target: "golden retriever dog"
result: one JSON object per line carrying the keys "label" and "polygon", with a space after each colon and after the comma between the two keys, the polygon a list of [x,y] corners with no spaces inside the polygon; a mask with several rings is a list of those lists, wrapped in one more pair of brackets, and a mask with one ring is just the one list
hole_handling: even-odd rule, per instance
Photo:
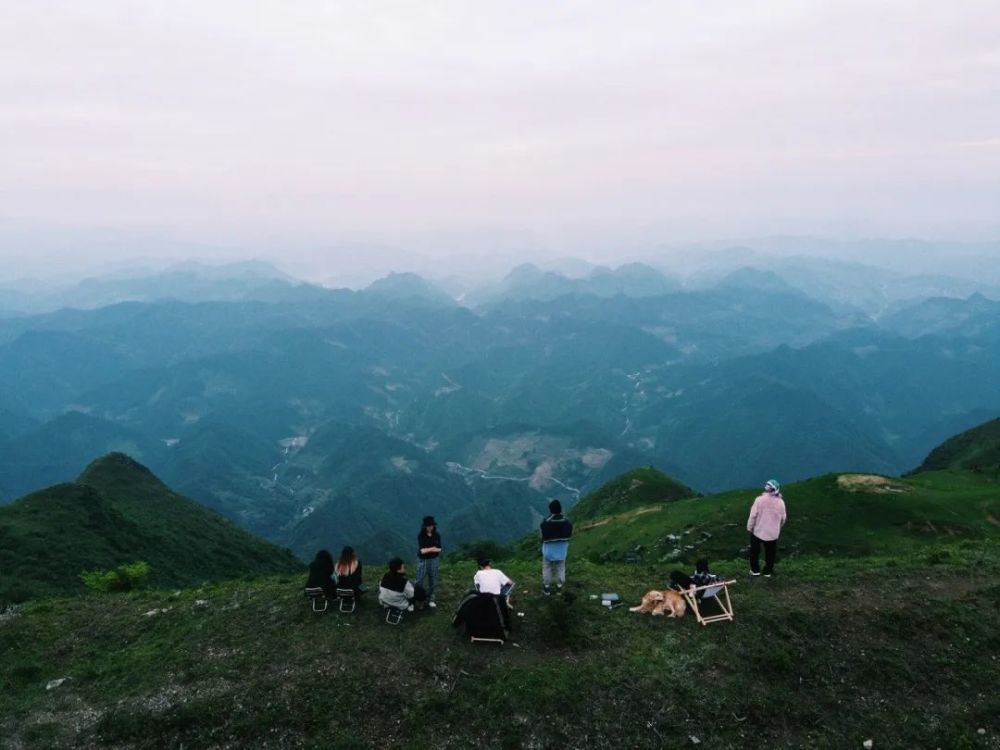
{"label": "golden retriever dog", "polygon": [[630,612],[645,613],[650,613],[655,616],[667,616],[671,618],[680,618],[686,613],[686,604],[683,596],[679,592],[669,589],[664,591],[651,590],[645,594],[639,606],[630,608]]}

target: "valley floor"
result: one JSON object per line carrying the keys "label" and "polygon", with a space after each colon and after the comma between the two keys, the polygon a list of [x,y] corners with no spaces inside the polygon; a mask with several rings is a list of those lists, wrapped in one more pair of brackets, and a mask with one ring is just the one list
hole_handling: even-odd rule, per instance
{"label": "valley floor", "polygon": [[400,627],[387,626],[374,599],[351,615],[310,613],[297,576],[234,581],[192,590],[39,601],[0,614],[0,744],[3,748],[96,747],[130,748],[537,747],[860,748],[871,738],[874,748],[1000,748],[1000,578],[1000,555],[993,540],[938,547],[908,558],[833,560],[805,557],[781,562],[778,578],[749,580],[737,562],[719,564],[719,571],[739,578],[733,592],[736,621],[702,628],[690,614],[676,622],[603,607],[589,595],[616,590],[630,606],[649,588],[661,587],[670,568],[595,564],[571,559],[569,592],[563,597],[541,597],[538,564],[522,562],[498,565],[519,582],[517,631],[505,647],[473,647],[449,626],[453,607],[475,572],[472,563],[445,566],[438,611],[410,615]]}

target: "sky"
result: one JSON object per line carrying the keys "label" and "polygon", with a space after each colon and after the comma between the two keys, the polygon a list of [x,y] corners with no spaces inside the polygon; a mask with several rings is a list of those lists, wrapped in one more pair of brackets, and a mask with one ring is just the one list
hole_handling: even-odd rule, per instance
{"label": "sky", "polygon": [[994,0],[670,2],[519,1],[339,2],[332,0],[206,0],[68,2],[0,0],[0,259],[7,263],[69,262],[77,256],[113,261],[132,255],[223,255],[239,248],[308,258],[338,248],[394,249],[427,256],[512,250],[578,254],[649,244],[772,235],[1000,240],[1000,5]]}

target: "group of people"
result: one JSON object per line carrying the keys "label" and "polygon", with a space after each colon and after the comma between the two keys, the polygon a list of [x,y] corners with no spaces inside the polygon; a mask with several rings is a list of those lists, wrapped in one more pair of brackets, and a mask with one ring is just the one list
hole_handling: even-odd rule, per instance
{"label": "group of people", "polygon": [[[379,583],[378,601],[382,606],[409,611],[436,606],[435,596],[443,547],[434,516],[425,516],[416,540],[417,572],[414,581],[408,580],[406,564],[400,557],[393,557]],[[779,482],[771,478],[765,484],[763,493],[754,500],[747,523],[750,540],[750,575],[770,577],[774,570],[778,537],[787,517]],[[541,522],[542,590],[544,596],[561,591],[566,583],[566,564],[573,525],[563,513],[561,502],[553,499],[549,504],[549,515]],[[320,550],[309,566],[308,587],[322,587],[328,598],[336,598],[338,589],[352,591],[355,597],[361,596],[367,589],[362,580],[362,563],[351,546],[345,546],[336,562],[327,550]],[[508,598],[515,583],[501,571],[492,567],[492,560],[480,557],[471,593]],[[704,568],[699,567],[692,576],[677,572],[670,575],[673,586],[686,587],[701,580],[708,573],[706,564]],[[764,568],[759,567],[761,548],[764,552]]]}
{"label": "group of people", "polygon": [[[434,597],[439,571],[440,558],[443,548],[434,517],[425,516],[417,540],[418,567],[416,580],[412,583],[407,579],[405,562],[397,556],[388,561],[388,569],[380,581],[378,599],[383,606],[412,610],[415,605],[436,607]],[[319,550],[310,565],[306,588],[322,588],[327,598],[338,599],[338,590],[351,592],[354,597],[359,597],[368,590],[362,579],[362,563],[352,547],[346,545],[335,563],[329,550]]]}
{"label": "group of people", "polygon": [[[417,571],[414,581],[408,579],[406,562],[401,557],[392,557],[379,584],[378,600],[381,606],[410,611],[425,607],[436,608],[435,596],[443,546],[434,516],[424,516],[416,541]],[[320,550],[310,564],[306,588],[322,588],[327,598],[337,599],[337,591],[350,589],[357,598],[368,590],[362,580],[362,564],[353,548],[345,546],[336,562],[328,550]],[[563,515],[560,501],[554,500],[549,503],[550,515],[541,522],[543,566],[542,572],[543,592],[547,595],[564,587],[566,578],[565,567],[573,524]],[[478,569],[473,581],[473,590],[480,593],[508,597],[515,584],[501,571],[493,568],[491,559],[479,558]]]}
{"label": "group of people", "polygon": [[352,589],[356,597],[367,590],[362,581],[362,565],[361,561],[353,548],[345,545],[339,557],[335,562],[329,550],[320,550],[309,565],[309,572],[306,588],[322,588],[326,597],[332,599],[337,598],[337,589],[347,590]]}

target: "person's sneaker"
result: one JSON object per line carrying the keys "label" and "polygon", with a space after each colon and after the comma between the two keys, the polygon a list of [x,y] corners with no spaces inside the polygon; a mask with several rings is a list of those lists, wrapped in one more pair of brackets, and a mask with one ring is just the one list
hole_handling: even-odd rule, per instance
{"label": "person's sneaker", "polygon": [[436,608],[436,606],[437,606],[435,601],[431,600],[430,602],[429,600],[428,606],[431,608]]}
{"label": "person's sneaker", "polygon": [[561,593],[563,590],[563,585],[558,583],[556,589],[557,593]]}
{"label": "person's sneaker", "polygon": [[772,576],[772,574],[768,573],[769,574],[764,574],[764,577],[769,578],[773,577]]}
{"label": "person's sneaker", "polygon": [[413,604],[412,604],[407,607],[407,611],[410,612],[416,611],[415,610],[415,608]]}
{"label": "person's sneaker", "polygon": [[753,577],[758,577],[762,574],[751,570],[750,572],[750,576]]}
{"label": "person's sneaker", "polygon": [[547,596],[551,595],[551,590],[549,586],[543,586],[542,593]]}

